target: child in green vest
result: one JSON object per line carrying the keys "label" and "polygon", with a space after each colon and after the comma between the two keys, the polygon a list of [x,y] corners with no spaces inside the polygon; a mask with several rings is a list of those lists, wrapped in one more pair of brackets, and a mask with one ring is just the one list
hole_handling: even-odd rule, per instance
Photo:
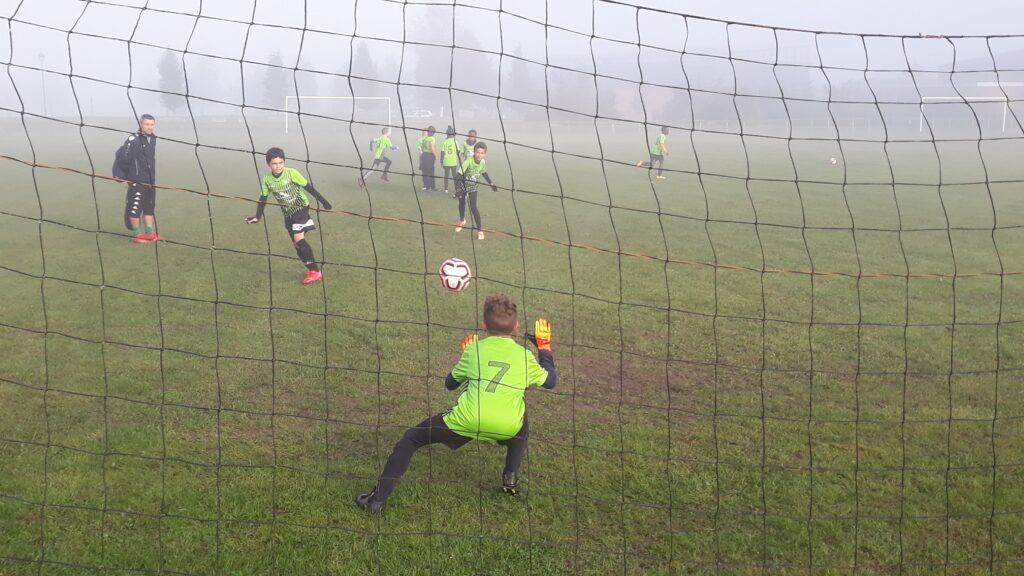
{"label": "child in green vest", "polygon": [[502,477],[502,488],[505,493],[515,495],[519,493],[518,471],[527,448],[528,426],[524,397],[527,387],[538,386],[549,390],[555,388],[557,377],[551,347],[551,324],[542,317],[535,322],[535,334],[527,334],[527,339],[535,344],[538,350],[536,357],[511,337],[519,327],[517,307],[510,297],[499,294],[486,296],[483,308],[483,328],[488,336],[479,340],[475,334],[468,335],[462,342],[462,356],[445,381],[446,388],[451,391],[464,387],[454,407],[427,419],[407,431],[396,444],[373,490],[356,497],[356,504],[367,512],[378,513],[382,511],[389,497],[408,468],[414,454],[418,449],[430,444],[443,444],[454,451],[472,440],[494,441],[506,447],[505,465]]}
{"label": "child in green vest", "polygon": [[459,147],[455,137],[455,128],[449,125],[446,131],[446,137],[441,146],[441,160],[444,173],[444,189],[446,194],[450,194],[448,182],[450,176],[453,181],[456,177],[459,164]]}
{"label": "child in green vest", "polygon": [[417,145],[420,152],[420,169],[423,179],[423,184],[422,191],[436,191],[436,186],[434,173],[437,156],[436,140],[435,136],[436,130],[434,126],[429,126],[424,132],[422,137],[418,140]]}

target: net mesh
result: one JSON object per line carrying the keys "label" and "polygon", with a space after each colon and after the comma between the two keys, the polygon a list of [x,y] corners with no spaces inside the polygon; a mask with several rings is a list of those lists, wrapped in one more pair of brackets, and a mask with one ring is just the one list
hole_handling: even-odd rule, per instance
{"label": "net mesh", "polygon": [[[1017,573],[1024,562],[1024,398],[1021,388],[1024,210],[1020,200],[1024,37],[882,36],[785,29],[713,20],[619,2],[458,4],[382,1],[76,2],[1,2],[0,94],[5,190],[0,211],[0,284],[8,301],[0,314],[0,404],[0,573],[455,573],[892,572]],[[513,295],[525,327],[540,315],[553,321],[559,386],[526,395],[532,435],[518,500],[499,494],[502,452],[487,443],[420,451],[383,516],[366,516],[351,500],[371,487],[392,445],[408,427],[455,402],[441,385],[458,355],[457,342],[479,325],[483,297],[496,291]],[[472,128],[489,144],[487,162],[498,191],[478,193],[484,238],[455,229],[456,205],[421,179],[416,143],[426,125],[453,126],[460,144]],[[260,225],[248,226],[269,146],[280,146],[335,207],[313,212],[319,230],[309,235],[325,279],[310,288],[272,205]],[[143,112],[157,115],[160,244],[133,245],[122,225],[124,186],[111,178],[106,164]],[[467,260],[477,276],[465,293],[448,293],[436,282],[437,265],[451,256]],[[366,175],[381,126],[392,126],[391,183]],[[651,166],[663,126],[670,154]]]}

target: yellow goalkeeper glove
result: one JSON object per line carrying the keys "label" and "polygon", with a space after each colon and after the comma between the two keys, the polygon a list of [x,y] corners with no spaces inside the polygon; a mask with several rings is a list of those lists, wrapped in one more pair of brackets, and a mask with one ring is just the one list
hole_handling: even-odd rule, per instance
{"label": "yellow goalkeeper glove", "polygon": [[551,351],[551,326],[550,322],[540,317],[535,323],[535,330],[533,335],[528,334],[528,337],[532,339],[539,350],[544,350]]}

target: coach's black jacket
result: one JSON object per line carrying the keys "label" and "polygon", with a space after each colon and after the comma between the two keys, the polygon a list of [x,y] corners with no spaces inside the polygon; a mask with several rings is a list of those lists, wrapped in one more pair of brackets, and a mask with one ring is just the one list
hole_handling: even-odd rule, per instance
{"label": "coach's black jacket", "polygon": [[156,135],[144,136],[140,131],[128,137],[122,147],[123,153],[119,155],[121,171],[129,181],[150,184],[155,184],[155,163]]}

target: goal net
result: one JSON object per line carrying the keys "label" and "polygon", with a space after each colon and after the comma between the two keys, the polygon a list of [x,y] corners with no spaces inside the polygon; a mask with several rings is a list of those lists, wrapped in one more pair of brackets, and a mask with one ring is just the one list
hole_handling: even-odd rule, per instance
{"label": "goal net", "polygon": [[[959,37],[856,35],[725,22],[611,0],[577,3],[234,0],[221,2],[27,0],[0,3],[0,162],[5,174],[0,206],[0,407],[0,574],[792,573],[1019,573],[1024,567],[1024,135],[1024,36]],[[420,449],[382,515],[367,515],[352,500],[373,487],[392,448],[408,428],[455,405],[459,395],[443,386],[467,334],[480,332],[484,297],[504,292],[518,304],[517,343],[540,316],[552,321],[557,387],[525,392],[530,438],[516,498],[501,493],[505,448],[486,442]],[[155,231],[167,240],[139,244],[125,228],[125,184],[112,179],[111,162],[143,113],[156,116]],[[311,199],[310,259],[297,250],[273,197],[258,225],[244,223],[256,212],[270,147],[279,147],[333,208]],[[435,181],[424,180],[420,138],[432,126],[439,152],[450,126],[460,149],[475,130],[495,191],[481,184],[462,214],[438,159]],[[449,257],[467,261],[475,277],[462,293],[443,289],[437,269]],[[304,286],[305,259],[324,274]]]}

